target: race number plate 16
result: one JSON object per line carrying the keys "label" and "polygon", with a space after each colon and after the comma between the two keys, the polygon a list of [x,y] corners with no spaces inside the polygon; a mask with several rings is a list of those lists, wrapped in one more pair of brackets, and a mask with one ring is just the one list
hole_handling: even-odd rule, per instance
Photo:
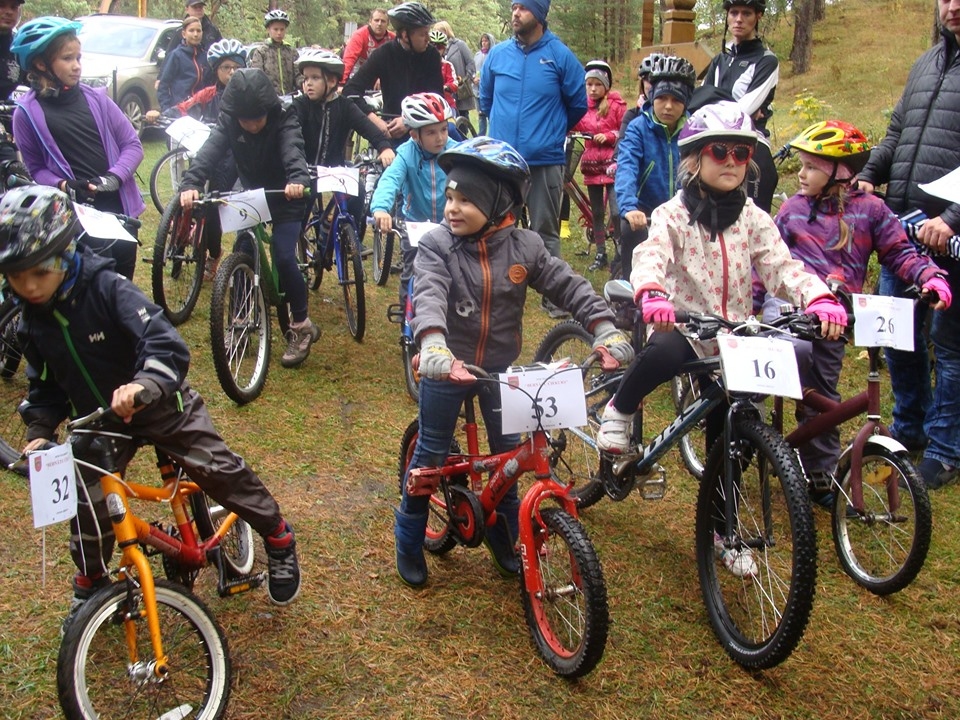
{"label": "race number plate 16", "polygon": [[512,367],[499,375],[501,382],[502,429],[504,433],[531,432],[539,428],[552,429],[586,426],[586,404],[581,370],[576,364],[557,364]]}
{"label": "race number plate 16", "polygon": [[48,450],[32,452],[28,457],[32,504],[34,519],[34,527],[37,528],[72,519],[77,513],[76,477],[72,448],[68,443]]}
{"label": "race number plate 16", "polygon": [[802,393],[794,347],[788,340],[766,337],[747,337],[726,335],[718,337],[723,377],[728,391],[780,396],[801,399]]}
{"label": "race number plate 16", "polygon": [[853,294],[853,307],[855,319],[854,328],[854,344],[859,347],[883,347],[912,352],[914,348],[914,339],[913,322],[914,317],[913,302],[909,299],[884,296]]}

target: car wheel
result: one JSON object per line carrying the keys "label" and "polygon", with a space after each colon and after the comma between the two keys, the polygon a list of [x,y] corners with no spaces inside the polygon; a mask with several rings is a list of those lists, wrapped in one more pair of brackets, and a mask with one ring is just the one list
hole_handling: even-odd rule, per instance
{"label": "car wheel", "polygon": [[144,99],[136,92],[130,91],[123,95],[119,103],[120,108],[129,120],[139,135],[143,130],[143,118],[147,109]]}

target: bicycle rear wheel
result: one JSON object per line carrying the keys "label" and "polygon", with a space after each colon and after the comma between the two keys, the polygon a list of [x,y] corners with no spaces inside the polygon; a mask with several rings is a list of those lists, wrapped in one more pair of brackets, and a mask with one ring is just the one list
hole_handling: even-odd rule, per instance
{"label": "bicycle rear wheel", "polygon": [[400,340],[402,359],[404,371],[405,384],[408,394],[415,403],[419,403],[419,373],[413,368],[413,359],[417,355],[418,351],[416,344],[412,337],[406,335],[402,335]]}
{"label": "bicycle rear wheel", "polygon": [[161,307],[172,324],[179,325],[188,319],[196,305],[201,289],[206,260],[205,220],[201,212],[182,209],[176,197],[167,205],[159,224],[153,254],[151,270],[152,289],[154,301]]}
{"label": "bicycle rear wheel", "polygon": [[[912,582],[922,568],[928,552],[932,529],[931,507],[926,487],[906,453],[897,453],[870,443],[865,450],[861,466],[864,512],[860,514],[853,510],[850,488],[850,467],[842,468],[839,475],[832,525],[835,548],[843,569],[857,584],[875,594],[882,596],[901,590]],[[891,507],[888,488],[897,486],[898,506]]]}
{"label": "bicycle rear wheel", "polygon": [[372,259],[373,257],[373,277],[374,281],[377,286],[384,286],[389,278],[393,255],[394,235],[393,231],[385,233],[381,232],[379,228],[374,227],[373,232]]}
{"label": "bicycle rear wheel", "polygon": [[153,654],[141,590],[131,582],[118,582],[98,592],[85,603],[67,628],[61,644],[57,662],[57,688],[61,707],[68,720],[120,718],[127,720],[192,717],[201,720],[213,720],[224,717],[230,694],[232,667],[226,639],[209,609],[197,598],[183,588],[164,580],[155,580],[156,599],[164,650],[169,659],[169,672],[160,680],[153,671]]}
{"label": "bicycle rear wheel", "polygon": [[540,511],[543,526],[534,517],[534,548],[528,548],[526,558],[539,578],[541,588],[527,588],[525,572],[521,570],[521,596],[527,623],[534,646],[551,669],[559,675],[569,678],[581,677],[595,668],[604,653],[609,625],[609,615],[605,582],[600,563],[593,546],[583,526],[566,512],[558,508],[545,508]]}
{"label": "bicycle rear wheel", "polygon": [[[766,669],[781,663],[791,654],[803,635],[813,604],[816,575],[816,538],[806,486],[795,453],[772,428],[754,420],[736,417],[734,446],[728,451],[722,439],[714,444],[708,456],[698,497],[695,544],[701,589],[710,622],[722,647],[738,663],[748,669]],[[735,514],[730,523],[729,547],[722,541],[727,532],[725,487],[731,488],[735,497],[730,498]],[[729,455],[735,476],[725,483],[725,456]]]}
{"label": "bicycle rear wheel", "polygon": [[[679,451],[684,464],[688,470],[696,479],[701,480],[703,476],[704,466],[704,457],[706,453],[706,419],[704,419],[683,436],[678,444]],[[698,400],[700,396],[699,384],[695,376],[685,372],[671,380],[671,390],[677,415]]]}
{"label": "bicycle rear wheel", "polygon": [[357,243],[356,229],[348,222],[342,220],[339,231],[340,256],[339,280],[343,293],[347,324],[351,334],[357,342],[362,341],[365,330],[365,309],[364,272],[362,262]]}
{"label": "bicycle rear wheel", "polygon": [[190,159],[186,148],[178,147],[168,151],[161,156],[151,171],[149,182],[150,196],[158,212],[162,214],[173,198],[177,196],[183,177],[190,164]]}
{"label": "bicycle rear wheel", "polygon": [[[253,530],[247,522],[238,517],[233,523],[222,539],[219,547],[227,569],[231,577],[241,577],[249,574],[253,570],[255,555]],[[202,541],[213,536],[230,513],[202,492],[191,495],[190,500],[198,533]]]}
{"label": "bicycle rear wheel", "polygon": [[262,288],[256,277],[253,260],[245,253],[232,253],[222,261],[215,280],[211,300],[210,321],[212,354],[217,377],[225,393],[238,404],[244,404],[257,398],[261,393],[268,374],[271,341],[270,314]]}
{"label": "bicycle rear wheel", "polygon": [[[7,466],[17,461],[26,442],[26,427],[18,411],[19,404],[25,399],[28,389],[28,382],[26,374],[26,360],[22,358],[22,354],[16,332],[20,317],[21,309],[19,304],[15,304],[13,298],[7,298],[0,306],[0,407],[8,408],[0,414],[0,462]],[[26,474],[25,465],[19,472]]]}

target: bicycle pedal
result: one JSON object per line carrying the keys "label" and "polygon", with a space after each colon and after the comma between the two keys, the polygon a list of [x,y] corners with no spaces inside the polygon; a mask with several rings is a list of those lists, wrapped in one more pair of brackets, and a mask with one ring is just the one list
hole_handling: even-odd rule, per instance
{"label": "bicycle pedal", "polygon": [[267,578],[267,572],[261,572],[230,580],[221,580],[217,586],[217,591],[220,597],[226,597],[235,595],[255,589],[265,585]]}
{"label": "bicycle pedal", "polygon": [[405,321],[405,313],[403,307],[398,303],[394,304],[390,304],[387,309],[387,317],[390,322],[401,324]]}
{"label": "bicycle pedal", "polygon": [[416,496],[431,495],[438,489],[442,476],[441,469],[436,467],[431,468],[416,468],[409,471],[406,487],[408,495]]}
{"label": "bicycle pedal", "polygon": [[666,472],[662,465],[656,464],[647,475],[638,478],[641,482],[639,490],[644,500],[660,500],[665,496],[666,486]]}

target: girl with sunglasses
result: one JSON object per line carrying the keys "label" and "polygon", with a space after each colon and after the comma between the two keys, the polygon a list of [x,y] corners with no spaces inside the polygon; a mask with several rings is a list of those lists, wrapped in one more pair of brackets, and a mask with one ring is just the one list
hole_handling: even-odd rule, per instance
{"label": "girl with sunglasses", "polygon": [[[648,239],[634,249],[631,281],[644,321],[654,331],[624,376],[620,386],[604,411],[597,441],[599,448],[614,455],[628,451],[632,417],[642,401],[656,386],[669,381],[684,362],[717,353],[716,342],[690,341],[675,328],[675,310],[716,314],[737,322],[752,314],[751,268],[755,269],[766,290],[819,317],[824,337],[836,340],[846,324],[846,313],[822,280],[804,269],[802,262],[794,259],[769,215],[755,206],[745,193],[746,176],[758,140],[752,122],[736,102],[726,101],[700,108],[688,119],[679,136],[680,164],[678,179],[681,189],[676,196],[653,211]],[[715,438],[723,416],[708,418],[707,441]]]}

